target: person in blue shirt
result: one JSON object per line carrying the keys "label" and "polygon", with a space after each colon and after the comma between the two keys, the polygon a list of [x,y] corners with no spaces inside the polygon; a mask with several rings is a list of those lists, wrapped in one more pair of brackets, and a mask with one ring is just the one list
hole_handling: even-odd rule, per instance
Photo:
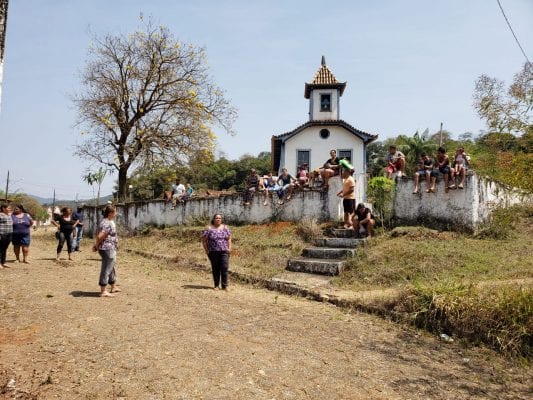
{"label": "person in blue shirt", "polygon": [[74,250],[80,252],[80,246],[81,240],[83,236],[83,229],[84,217],[83,206],[85,205],[81,204],[83,205],[78,206],[76,212],[74,212],[72,216],[74,221],[78,221],[78,223],[75,228],[76,230],[76,237],[75,241]]}

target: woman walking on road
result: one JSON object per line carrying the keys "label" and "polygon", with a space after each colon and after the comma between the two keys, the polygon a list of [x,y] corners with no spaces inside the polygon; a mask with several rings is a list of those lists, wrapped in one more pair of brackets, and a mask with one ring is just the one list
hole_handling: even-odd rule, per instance
{"label": "woman walking on road", "polygon": [[[107,205],[104,211],[104,219],[101,221],[98,233],[96,237],[96,241],[93,247],[93,251],[98,251],[102,259],[99,279],[100,293],[100,297],[114,297],[113,293],[122,291],[116,285],[116,254],[118,246],[118,240],[115,222],[116,210],[113,205]],[[110,293],[107,290],[107,285],[111,285]]]}
{"label": "woman walking on road", "polygon": [[6,268],[10,267],[6,263],[6,256],[8,247],[12,239],[13,223],[12,219],[10,215],[11,210],[9,204],[2,204],[0,207],[0,269]]}
{"label": "woman walking on road", "polygon": [[56,259],[59,262],[61,252],[66,240],[68,256],[68,260],[73,260],[71,255],[74,250],[74,242],[73,240],[76,226],[78,225],[79,221],[74,219],[72,216],[72,209],[69,207],[62,207],[60,215],[55,218],[57,219],[50,221],[59,229],[57,238],[58,238],[57,254]]}
{"label": "woman walking on road", "polygon": [[211,221],[211,225],[203,231],[202,240],[203,247],[211,263],[215,290],[219,290],[219,285],[221,282],[221,289],[226,290],[228,286],[228,280],[229,260],[231,249],[231,233],[229,229],[223,222],[223,218],[221,214],[215,214]]}
{"label": "woman walking on road", "polygon": [[34,222],[29,214],[26,213],[23,206],[19,204],[14,207],[13,213],[11,216],[13,224],[12,241],[16,258],[16,262],[20,262],[20,251],[22,248],[23,263],[29,264],[28,260],[30,240],[30,229]]}

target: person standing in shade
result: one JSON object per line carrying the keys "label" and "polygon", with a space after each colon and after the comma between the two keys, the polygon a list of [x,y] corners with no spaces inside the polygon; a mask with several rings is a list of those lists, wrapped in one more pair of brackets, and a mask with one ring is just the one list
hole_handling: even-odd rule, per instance
{"label": "person standing in shade", "polygon": [[[104,219],[101,221],[95,243],[93,247],[93,251],[98,251],[101,257],[101,269],[99,279],[100,293],[100,297],[114,297],[113,293],[122,292],[116,285],[116,258],[118,246],[118,240],[115,221],[116,213],[116,208],[112,205],[107,205],[103,212]],[[107,285],[111,285],[111,290],[107,291]]]}
{"label": "person standing in shade", "polygon": [[223,222],[223,218],[221,214],[215,214],[211,221],[211,225],[204,230],[202,236],[202,241],[203,247],[209,259],[211,264],[214,283],[214,290],[219,290],[219,283],[224,291],[228,288],[228,281],[229,259],[232,245],[231,240],[231,233],[228,227]]}
{"label": "person standing in shade", "polygon": [[83,230],[84,218],[83,205],[77,207],[76,213],[75,211],[72,216],[74,220],[78,222],[76,226],[75,241],[74,250],[72,251],[76,251],[80,252],[80,246],[81,240],[83,236]]}
{"label": "person standing in shade", "polygon": [[30,229],[34,222],[30,215],[25,212],[23,205],[19,204],[14,207],[13,213],[11,216],[13,224],[12,241],[14,247],[14,251],[16,259],[16,262],[20,262],[20,253],[22,248],[22,262],[28,264],[29,247],[31,239],[30,234]]}
{"label": "person standing in shade", "polygon": [[52,224],[56,226],[59,230],[57,236],[58,240],[57,253],[56,260],[59,261],[61,252],[66,241],[67,246],[68,260],[73,260],[71,255],[74,250],[74,233],[79,221],[73,219],[72,213],[72,209],[69,207],[62,207],[60,215],[56,217],[56,219],[51,221]]}
{"label": "person standing in shade", "polygon": [[7,250],[12,239],[13,225],[12,219],[10,215],[11,211],[9,204],[2,204],[0,207],[0,269],[9,268],[9,267],[6,263]]}

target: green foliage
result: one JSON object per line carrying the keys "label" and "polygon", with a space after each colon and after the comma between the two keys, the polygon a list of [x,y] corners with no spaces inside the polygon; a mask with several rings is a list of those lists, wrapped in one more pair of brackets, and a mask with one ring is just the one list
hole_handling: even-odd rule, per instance
{"label": "green foliage", "polygon": [[156,198],[162,198],[164,190],[169,190],[177,177],[181,177],[181,175],[175,167],[166,165],[160,162],[156,162],[145,169],[140,168],[135,171],[131,178],[128,179],[128,185],[132,185],[132,195],[135,200],[140,200]]}
{"label": "green foliage", "polygon": [[81,178],[91,186],[97,185],[96,206],[99,206],[100,198],[100,192],[101,186],[105,177],[110,170],[100,167],[97,171],[93,172],[89,172]]}
{"label": "green foliage", "polygon": [[471,146],[469,151],[472,157],[472,167],[476,170],[478,174],[488,176],[497,181],[510,186],[520,188],[529,192],[533,192],[533,180],[531,177],[531,171],[533,171],[533,133],[527,133],[519,137],[510,134],[502,133],[489,133],[479,137],[475,144]]}
{"label": "green foliage", "polygon": [[489,221],[480,228],[476,234],[476,238],[507,239],[512,236],[512,234],[516,227],[518,222],[523,218],[529,218],[533,217],[533,206],[529,205],[515,205],[515,206],[504,208],[499,208],[493,211],[490,216]]}
{"label": "green foliage", "polygon": [[[41,204],[34,198],[24,193],[9,194],[9,202],[11,206],[15,205],[22,204],[27,213],[31,215],[34,220],[39,221],[45,221],[49,216],[46,208]],[[5,192],[0,191],[0,198],[5,198]]]}
{"label": "green foliage", "polygon": [[394,181],[385,177],[374,177],[368,181],[368,196],[373,205],[373,211],[375,215],[381,223],[384,228],[385,225],[390,226],[390,219],[392,215],[392,203],[394,195],[395,183]]}
{"label": "green foliage", "polygon": [[415,171],[416,166],[420,158],[422,153],[426,153],[430,157],[436,152],[437,144],[428,139],[428,130],[426,129],[421,135],[417,132],[411,137],[400,135],[397,139],[397,143],[399,150],[405,154],[406,158],[406,173],[411,176]]}
{"label": "green foliage", "polygon": [[180,178],[183,183],[190,183],[195,190],[203,189],[228,190],[239,188],[244,182],[253,167],[260,176],[267,173],[270,169],[270,152],[262,152],[256,157],[249,155],[243,155],[239,160],[228,160],[224,156],[215,161],[213,153],[206,152],[194,156],[188,166],[178,165],[166,165],[160,161],[147,167],[139,167],[128,181],[133,187],[134,198],[138,200],[161,197],[163,191],[169,190],[176,178]]}

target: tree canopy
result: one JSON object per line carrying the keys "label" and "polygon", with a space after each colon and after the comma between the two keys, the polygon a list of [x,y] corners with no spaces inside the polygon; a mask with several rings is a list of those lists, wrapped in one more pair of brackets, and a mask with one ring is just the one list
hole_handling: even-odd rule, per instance
{"label": "tree canopy", "polygon": [[176,40],[168,29],[148,22],[128,36],[110,34],[96,40],[89,50],[89,58],[82,76],[82,91],[72,97],[79,115],[78,123],[86,131],[82,133],[82,140],[77,146],[77,155],[118,171],[118,197],[124,199],[129,168],[161,161],[178,166],[187,164],[191,156],[203,150],[212,150],[216,141],[213,126],[218,126],[230,134],[237,113],[225,97],[223,91],[214,84],[208,73],[205,52],[202,48]]}

